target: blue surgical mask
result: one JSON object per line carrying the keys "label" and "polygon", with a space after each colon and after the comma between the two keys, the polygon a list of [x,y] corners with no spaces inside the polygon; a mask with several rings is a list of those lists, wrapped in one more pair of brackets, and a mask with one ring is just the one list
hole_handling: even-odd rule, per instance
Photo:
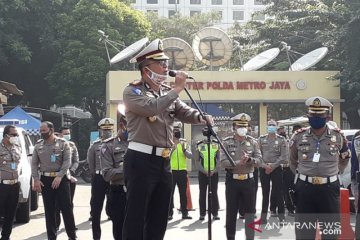
{"label": "blue surgical mask", "polygon": [[326,118],[322,117],[308,117],[310,126],[314,129],[319,129],[325,126],[326,122]]}
{"label": "blue surgical mask", "polygon": [[275,126],[267,126],[267,129],[268,133],[276,133],[277,129],[277,127]]}
{"label": "blue surgical mask", "polygon": [[63,138],[68,141],[70,141],[71,137],[70,133],[69,135],[63,135]]}

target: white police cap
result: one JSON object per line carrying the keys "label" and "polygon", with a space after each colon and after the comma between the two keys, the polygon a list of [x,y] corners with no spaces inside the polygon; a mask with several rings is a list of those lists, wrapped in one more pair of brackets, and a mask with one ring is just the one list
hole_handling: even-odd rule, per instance
{"label": "white police cap", "polygon": [[101,119],[98,123],[99,128],[102,129],[106,130],[107,129],[112,130],[114,128],[115,122],[113,119],[109,118],[105,118]]}
{"label": "white police cap", "polygon": [[324,98],[319,96],[314,96],[316,97],[311,97],[306,100],[305,103],[308,107],[308,113],[311,114],[322,114],[327,113],[329,112],[331,107],[333,107],[333,104],[332,106],[331,102]]}
{"label": "white police cap", "polygon": [[248,122],[252,120],[251,119],[249,115],[245,113],[241,113],[235,116],[230,119],[231,120],[238,126],[244,127],[248,127]]}
{"label": "white police cap", "polygon": [[143,50],[130,60],[130,63],[139,63],[147,59],[160,60],[168,60],[169,58],[170,57],[166,56],[164,52],[162,40],[158,39],[154,39],[147,47],[146,46]]}

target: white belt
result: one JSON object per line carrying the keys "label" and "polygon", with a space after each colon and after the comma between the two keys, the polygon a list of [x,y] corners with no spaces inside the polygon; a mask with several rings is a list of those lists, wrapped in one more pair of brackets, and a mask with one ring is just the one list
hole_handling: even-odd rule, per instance
{"label": "white belt", "polygon": [[17,179],[12,179],[14,180],[1,180],[1,183],[7,185],[13,185],[19,182],[18,181]]}
{"label": "white belt", "polygon": [[96,169],[95,174],[100,174],[101,176],[102,172],[101,170],[97,170]]}
{"label": "white belt", "polygon": [[249,179],[254,177],[253,173],[249,173],[245,174],[233,174],[233,179],[240,180],[244,180]]}
{"label": "white belt", "polygon": [[153,154],[153,150],[155,147],[155,151],[154,152],[156,156],[161,156],[165,158],[170,156],[171,150],[170,148],[166,148],[156,147],[149,145],[141,143],[135,142],[130,142],[128,146],[128,150],[129,149],[141,152],[148,154]]}
{"label": "white belt", "polygon": [[299,179],[303,180],[301,181],[306,181],[313,184],[323,184],[330,183],[334,182],[338,180],[338,176],[336,175],[329,177],[312,177],[301,174],[298,175]]}
{"label": "white belt", "polygon": [[58,173],[59,172],[41,172],[41,175],[49,177],[56,177]]}

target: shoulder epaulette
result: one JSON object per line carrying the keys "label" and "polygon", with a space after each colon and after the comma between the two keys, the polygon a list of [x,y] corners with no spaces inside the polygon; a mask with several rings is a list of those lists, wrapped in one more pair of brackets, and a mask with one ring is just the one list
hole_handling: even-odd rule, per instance
{"label": "shoulder epaulette", "polygon": [[60,141],[65,142],[67,141],[63,138],[57,137],[56,136],[55,141]]}
{"label": "shoulder epaulette", "polygon": [[235,138],[233,136],[229,136],[227,137],[226,137],[222,140],[224,141],[233,140]]}
{"label": "shoulder epaulette", "polygon": [[220,142],[216,139],[212,139],[212,142],[217,143],[218,143]]}
{"label": "shoulder epaulette", "polygon": [[99,143],[101,142],[101,139],[98,139],[92,142],[94,143],[92,144]]}
{"label": "shoulder epaulette", "polygon": [[143,83],[142,82],[141,80],[135,80],[132,82],[128,84],[131,86],[139,86]]}
{"label": "shoulder epaulette", "polygon": [[108,138],[102,141],[105,143],[110,142],[112,140],[116,139],[115,135],[114,137],[113,137]]}
{"label": "shoulder epaulette", "polygon": [[39,143],[43,142],[44,140],[45,139],[40,139],[36,141],[36,144]]}
{"label": "shoulder epaulette", "polygon": [[333,128],[332,130],[336,131],[334,132],[339,132],[340,134],[341,130],[340,128]]}
{"label": "shoulder epaulette", "polygon": [[199,145],[203,143],[205,141],[202,140],[200,140],[196,142],[196,145]]}
{"label": "shoulder epaulette", "polygon": [[255,138],[249,135],[246,135],[246,139],[247,138],[251,140],[257,140]]}
{"label": "shoulder epaulette", "polygon": [[258,138],[264,138],[268,135],[262,135]]}
{"label": "shoulder epaulette", "polygon": [[179,141],[186,142],[188,141],[184,138],[180,138]]}
{"label": "shoulder epaulette", "polygon": [[294,132],[294,135],[296,135],[303,132],[307,130],[309,128],[301,128],[297,130]]}

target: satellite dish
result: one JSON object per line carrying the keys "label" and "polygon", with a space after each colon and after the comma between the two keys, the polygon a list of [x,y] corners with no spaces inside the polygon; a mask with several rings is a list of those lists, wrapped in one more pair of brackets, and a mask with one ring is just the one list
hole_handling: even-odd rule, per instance
{"label": "satellite dish", "polygon": [[223,65],[230,60],[232,54],[233,48],[233,44],[228,36],[225,32],[218,28],[212,27],[206,27],[197,32],[193,41],[192,44],[196,58],[203,63],[210,66],[211,70],[213,66],[219,66]]}
{"label": "satellite dish", "polygon": [[280,52],[280,49],[278,48],[273,48],[262,52],[251,59],[246,63],[242,66],[241,70],[244,71],[255,71],[266,65],[276,58]]}
{"label": "satellite dish", "polygon": [[316,49],[306,54],[297,60],[291,65],[289,70],[292,71],[302,71],[307,69],[313,66],[317,63],[322,59],[324,58],[328,51],[328,48],[326,47],[323,47]]}
{"label": "satellite dish", "polygon": [[140,50],[148,41],[148,38],[146,37],[137,41],[124,49],[118,53],[112,58],[110,60],[110,64],[114,64],[134,54]]}
{"label": "satellite dish", "polygon": [[165,54],[170,58],[169,61],[169,66],[171,69],[178,70],[188,70],[193,66],[195,57],[192,49],[190,45],[185,41],[179,38],[171,37],[169,38],[163,39],[163,45]]}

